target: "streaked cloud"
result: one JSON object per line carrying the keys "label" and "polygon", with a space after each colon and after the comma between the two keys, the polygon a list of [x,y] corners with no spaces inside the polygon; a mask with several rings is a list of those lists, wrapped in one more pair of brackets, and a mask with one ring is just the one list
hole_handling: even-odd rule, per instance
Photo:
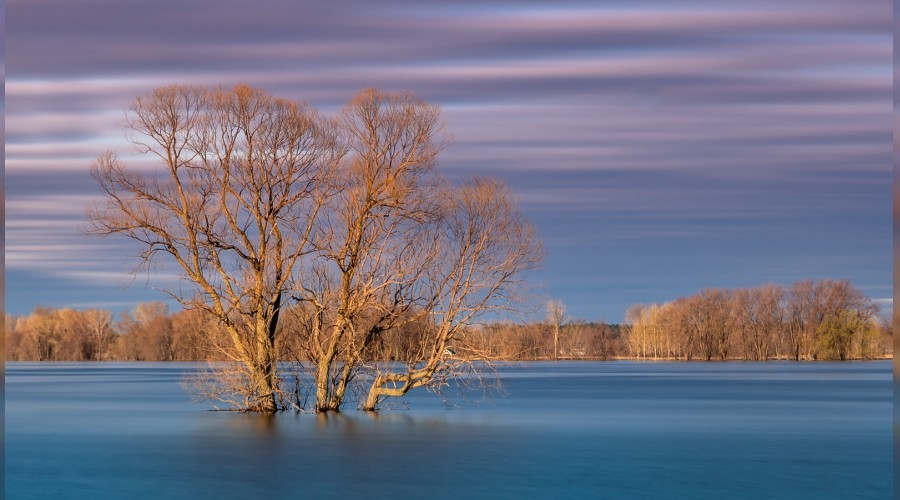
{"label": "streaked cloud", "polygon": [[761,0],[752,2],[566,1],[548,7],[520,1],[431,3],[409,2],[291,2],[283,0],[201,2],[82,0],[8,1],[6,100],[7,263],[14,271],[8,284],[13,310],[29,309],[35,295],[14,293],[25,279],[104,282],[113,276],[109,263],[128,261],[127,244],[86,238],[79,229],[85,204],[98,193],[87,173],[95,155],[111,147],[140,168],[153,168],[130,154],[121,123],[130,100],[154,87],[171,83],[214,85],[244,82],[333,111],[363,86],[409,90],[441,104],[456,141],[443,157],[442,168],[451,177],[479,174],[500,175],[520,194],[525,209],[547,239],[549,259],[542,277],[550,293],[564,299],[575,316],[618,318],[627,303],[658,299],[641,295],[655,283],[661,299],[690,292],[699,283],[740,286],[813,277],[844,277],[871,284],[889,282],[890,249],[888,201],[891,195],[892,5],[885,1]]}

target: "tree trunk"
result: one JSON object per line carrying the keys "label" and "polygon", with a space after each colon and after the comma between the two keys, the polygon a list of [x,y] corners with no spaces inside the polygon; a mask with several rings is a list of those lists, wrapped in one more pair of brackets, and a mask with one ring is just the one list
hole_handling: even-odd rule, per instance
{"label": "tree trunk", "polygon": [[261,390],[260,399],[257,410],[260,412],[271,413],[278,411],[277,398],[277,376],[273,363],[266,362],[261,370]]}
{"label": "tree trunk", "polygon": [[345,361],[344,365],[342,369],[341,377],[337,385],[332,392],[331,405],[332,410],[338,411],[342,406],[345,393],[350,381],[354,366],[349,361]]}
{"label": "tree trunk", "polygon": [[559,327],[559,326],[558,324],[554,326],[554,361],[559,361],[558,350]]}
{"label": "tree trunk", "polygon": [[369,391],[365,402],[363,406],[363,410],[371,412],[376,411],[376,407],[379,401],[380,390],[383,380],[381,376],[377,376],[373,384]]}
{"label": "tree trunk", "polygon": [[332,409],[329,406],[330,400],[330,362],[324,362],[324,360],[320,360],[317,364],[316,379],[316,397],[315,408],[316,412],[326,412]]}

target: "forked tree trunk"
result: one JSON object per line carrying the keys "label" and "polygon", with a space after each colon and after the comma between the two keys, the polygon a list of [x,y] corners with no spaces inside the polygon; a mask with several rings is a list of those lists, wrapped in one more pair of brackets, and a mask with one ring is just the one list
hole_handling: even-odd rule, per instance
{"label": "forked tree trunk", "polygon": [[383,375],[379,375],[373,383],[369,391],[365,402],[363,406],[363,411],[377,411],[378,404],[386,397],[400,397],[406,394],[413,386],[424,385],[424,381],[417,381],[420,383],[414,383],[409,379],[405,380],[402,385],[391,387],[386,387],[385,384],[388,383],[388,378]]}
{"label": "forked tree trunk", "polygon": [[[380,387],[373,385],[372,389],[368,393],[367,398],[363,406],[363,411],[370,411],[368,412],[376,411],[376,407],[379,401],[380,391],[379,392]],[[375,384],[378,384],[378,381],[376,380]]]}

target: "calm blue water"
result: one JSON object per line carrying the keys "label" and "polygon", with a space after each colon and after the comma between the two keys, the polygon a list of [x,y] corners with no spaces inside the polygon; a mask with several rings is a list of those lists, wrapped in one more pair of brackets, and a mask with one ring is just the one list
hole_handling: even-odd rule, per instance
{"label": "calm blue water", "polygon": [[776,498],[890,499],[892,483],[892,406],[891,363],[695,363],[565,362],[523,364],[503,368],[506,396],[471,400],[449,410],[427,393],[408,398],[409,410],[386,412],[377,417],[352,411],[340,416],[282,414],[273,417],[206,411],[207,406],[192,403],[180,383],[190,364],[135,363],[109,364],[6,363],[6,498],[167,498],[708,498],[713,499]]}

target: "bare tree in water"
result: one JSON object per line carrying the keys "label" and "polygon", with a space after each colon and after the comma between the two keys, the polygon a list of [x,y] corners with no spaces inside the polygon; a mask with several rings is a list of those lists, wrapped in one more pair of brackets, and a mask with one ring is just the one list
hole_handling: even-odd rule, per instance
{"label": "bare tree in water", "polygon": [[140,264],[147,267],[164,262],[176,265],[182,281],[169,289],[169,294],[186,308],[203,310],[217,319],[227,333],[230,342],[222,353],[238,367],[240,408],[271,412],[280,409],[276,343],[278,319],[301,257],[310,252],[309,238],[315,218],[330,194],[331,178],[342,153],[333,125],[302,104],[273,97],[263,91],[244,86],[214,89],[169,85],[134,100],[128,118],[132,142],[142,156],[152,158],[160,168],[152,172],[129,168],[110,152],[100,156],[91,172],[105,194],[104,202],[89,211],[94,235],[124,234],[141,245]]}
{"label": "bare tree in water", "polygon": [[[476,351],[450,357],[460,332],[484,313],[512,309],[523,272],[537,265],[541,254],[536,237],[504,185],[480,178],[455,187],[434,172],[438,154],[447,144],[438,108],[407,94],[387,94],[369,89],[355,96],[334,120],[324,120],[305,106],[244,86],[221,90],[174,86],[161,88],[135,100],[128,118],[133,142],[141,154],[155,159],[162,168],[152,173],[128,168],[110,152],[99,157],[92,172],[105,194],[105,202],[89,211],[95,235],[122,234],[140,243],[142,266],[171,262],[180,270],[181,281],[168,292],[187,309],[199,309],[217,321],[216,335],[208,335],[217,357],[233,361],[226,368],[209,374],[207,394],[244,410],[275,411],[298,403],[299,387],[285,392],[278,367],[279,360],[292,359],[312,378],[316,411],[340,410],[351,383],[362,374],[370,386],[362,398],[367,409],[374,409],[380,401],[418,387],[440,385],[464,359],[480,359]],[[411,332],[403,371],[372,369],[378,344],[388,335],[402,331]],[[295,315],[288,328],[283,327],[280,318],[288,306]]]}

